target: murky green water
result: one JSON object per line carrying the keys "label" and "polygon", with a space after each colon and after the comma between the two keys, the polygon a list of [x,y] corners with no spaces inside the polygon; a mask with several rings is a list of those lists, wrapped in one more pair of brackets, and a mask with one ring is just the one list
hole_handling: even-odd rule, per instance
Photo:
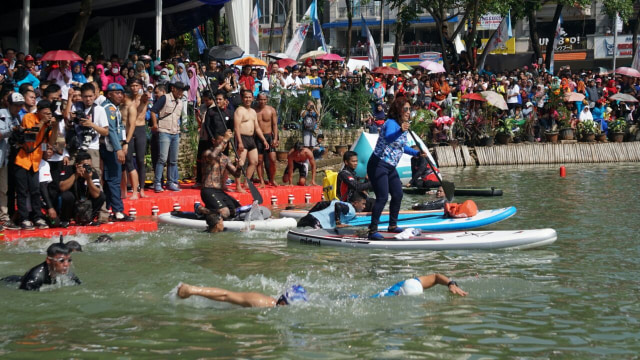
{"label": "murky green water", "polygon": [[[567,179],[558,177],[558,167],[499,167],[447,170],[459,186],[497,185],[506,191],[502,198],[476,198],[481,209],[517,205],[518,215],[492,228],[507,229],[554,227],[560,236],[556,244],[539,250],[479,252],[462,251],[432,252],[382,251],[309,247],[287,242],[284,233],[231,233],[215,236],[164,227],[156,234],[118,236],[114,244],[86,244],[84,253],[73,254],[75,271],[85,284],[26,293],[1,285],[0,356],[11,358],[315,358],[514,358],[634,358],[640,352],[639,255],[638,235],[640,215],[638,179],[640,168],[637,164],[569,165]],[[271,309],[246,309],[195,298],[179,301],[170,292],[179,281],[244,291],[255,290],[276,296],[287,283],[300,282],[312,293],[309,304]],[[425,292],[422,296],[379,299],[351,299],[350,294],[371,294],[409,276],[440,272],[455,278],[470,295],[466,298],[453,297],[441,286]],[[34,240],[0,245],[0,275],[20,274],[44,259],[43,250],[50,241]],[[77,239],[83,244],[94,238],[84,237]]]}

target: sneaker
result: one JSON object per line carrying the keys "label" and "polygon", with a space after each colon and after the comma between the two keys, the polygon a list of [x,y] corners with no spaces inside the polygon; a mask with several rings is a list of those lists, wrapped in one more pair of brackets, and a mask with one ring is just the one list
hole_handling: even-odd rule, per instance
{"label": "sneaker", "polygon": [[384,240],[384,236],[378,232],[372,232],[374,233],[369,233],[368,238],[370,240]]}
{"label": "sneaker", "polygon": [[406,228],[398,227],[397,226],[395,227],[388,228],[388,232],[397,233],[402,233],[405,229]]}
{"label": "sneaker", "polygon": [[5,229],[10,230],[20,230],[21,228],[20,226],[16,225],[13,221],[9,220],[6,221],[1,223],[0,226],[1,226]]}
{"label": "sneaker", "polygon": [[123,222],[127,222],[132,221],[135,219],[120,212],[116,212],[112,218],[113,221]]}
{"label": "sneaker", "polygon": [[34,224],[30,221],[29,220],[25,220],[21,222],[20,227],[23,230],[35,230]]}
{"label": "sneaker", "polygon": [[155,194],[156,193],[160,193],[164,191],[164,190],[160,184],[156,184],[154,187]]}
{"label": "sneaker", "polygon": [[37,228],[38,229],[49,229],[49,225],[47,223],[44,219],[41,218],[35,221],[35,225]]}
{"label": "sneaker", "polygon": [[175,183],[171,183],[167,186],[167,190],[173,191],[175,192],[179,192],[181,191],[180,187],[176,184]]}

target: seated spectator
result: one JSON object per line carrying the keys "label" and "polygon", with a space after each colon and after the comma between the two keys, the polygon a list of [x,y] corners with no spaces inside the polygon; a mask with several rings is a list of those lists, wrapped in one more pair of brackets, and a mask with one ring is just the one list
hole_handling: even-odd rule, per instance
{"label": "seated spectator", "polygon": [[319,134],[316,140],[316,144],[313,148],[313,155],[315,160],[317,160],[322,159],[322,158],[326,151],[326,149],[323,143],[324,141],[324,136],[323,134]]}
{"label": "seated spectator", "polygon": [[59,186],[62,202],[60,220],[68,222],[71,218],[75,219],[77,225],[85,225],[93,222],[106,199],[104,194],[101,189],[99,176],[93,167],[91,157],[87,152],[82,151],[77,154],[74,166],[67,166],[61,177]]}

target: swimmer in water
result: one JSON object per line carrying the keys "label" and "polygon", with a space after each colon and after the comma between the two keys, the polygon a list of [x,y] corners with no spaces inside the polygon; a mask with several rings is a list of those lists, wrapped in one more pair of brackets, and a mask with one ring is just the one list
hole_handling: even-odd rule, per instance
{"label": "swimmer in water", "polygon": [[105,234],[101,235],[93,242],[96,243],[109,243],[113,242],[113,238],[109,235]]}
{"label": "swimmer in water", "polygon": [[193,295],[201,296],[211,300],[225,302],[246,307],[271,307],[289,305],[298,301],[308,301],[306,289],[299,285],[294,285],[290,287],[277,299],[270,296],[255,292],[235,292],[219,288],[209,287],[201,287],[182,283],[179,287],[177,291],[178,296],[185,299]]}
{"label": "swimmer in water", "polygon": [[45,261],[29,270],[22,278],[19,289],[26,290],[39,290],[42,285],[49,284],[55,284],[59,276],[68,275],[75,284],[82,284],[77,276],[69,273],[69,269],[72,261],[70,249],[63,242],[51,244],[47,249],[47,256]]}
{"label": "swimmer in water", "polygon": [[[219,288],[194,286],[183,283],[179,285],[177,292],[178,296],[185,299],[193,295],[201,296],[212,300],[226,302],[246,307],[271,307],[287,305],[297,301],[308,301],[307,292],[301,285],[294,285],[289,288],[277,299],[270,296],[255,292],[234,292]],[[423,290],[430,288],[437,284],[446,285],[451,293],[460,296],[465,296],[469,294],[462,290],[456,282],[443,275],[435,273],[402,281],[370,297],[373,298],[403,295],[409,296],[422,294]]]}

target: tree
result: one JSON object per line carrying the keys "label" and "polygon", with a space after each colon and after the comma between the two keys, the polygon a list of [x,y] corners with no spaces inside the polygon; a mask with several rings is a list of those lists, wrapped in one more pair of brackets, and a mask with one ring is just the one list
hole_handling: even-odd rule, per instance
{"label": "tree", "polygon": [[281,43],[280,48],[280,52],[284,52],[287,41],[287,35],[289,31],[289,28],[291,25],[293,13],[293,6],[291,6],[291,2],[295,1],[297,0],[290,0],[290,1],[287,12],[285,23],[282,32]]}
{"label": "tree", "polygon": [[[624,23],[628,24],[630,19],[634,16],[634,3],[640,3],[640,1],[630,0],[608,0],[603,2],[605,13],[611,18],[615,19],[616,14],[618,14]],[[636,15],[636,24],[634,27],[633,31],[632,56],[635,57],[636,50],[637,46],[637,38],[640,25],[640,11]]]}
{"label": "tree", "polygon": [[345,61],[349,61],[351,54],[352,33],[353,11],[353,5],[352,0],[345,0],[346,5],[348,22],[347,35],[347,45],[346,52]]}
{"label": "tree", "polygon": [[417,19],[417,3],[413,0],[389,0],[389,8],[397,11],[397,19],[395,24],[396,28],[396,38],[394,46],[393,62],[398,62],[400,49],[403,44],[403,40],[406,29],[410,27],[410,22]]}
{"label": "tree", "polygon": [[69,49],[77,53],[79,52],[82,44],[87,23],[91,15],[92,7],[92,0],[82,0],[80,4],[80,10],[76,18],[76,22],[74,28],[74,32],[69,45]]}
{"label": "tree", "polygon": [[[441,44],[444,64],[445,69],[449,70],[450,66],[447,54],[447,46],[453,47],[453,40],[464,27],[470,14],[474,11],[467,11],[467,9],[472,9],[475,1],[486,1],[484,0],[419,0],[419,5],[428,11],[434,20],[439,34],[440,46]],[[444,26],[451,20],[461,15],[463,16],[452,33],[444,33]],[[455,54],[455,47],[452,52]]]}

